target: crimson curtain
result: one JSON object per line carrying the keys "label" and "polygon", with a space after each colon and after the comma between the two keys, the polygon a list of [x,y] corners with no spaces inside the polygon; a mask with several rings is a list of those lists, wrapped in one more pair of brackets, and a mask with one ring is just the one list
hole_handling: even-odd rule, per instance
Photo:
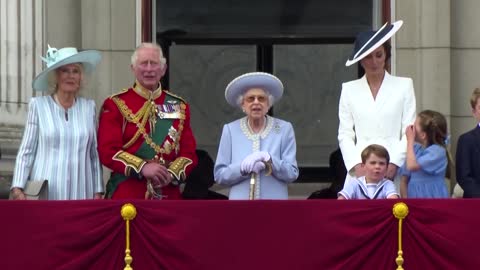
{"label": "crimson curtain", "polygon": [[[122,204],[131,203],[137,208],[137,216],[130,224],[132,265],[135,270],[151,269],[200,270],[273,269],[277,270],[342,269],[396,269],[395,261],[398,245],[398,221],[391,213],[395,200],[369,200],[347,201],[325,200],[288,201],[104,201],[0,201],[1,228],[0,259],[2,269],[102,269],[123,269],[125,252],[125,223],[120,214]],[[480,204],[480,200],[447,199],[443,200],[401,200],[409,206],[409,213],[404,221],[403,236],[404,268],[408,270],[421,269],[478,269],[480,258],[477,252],[480,235],[475,232],[480,226],[480,219],[477,214]]]}

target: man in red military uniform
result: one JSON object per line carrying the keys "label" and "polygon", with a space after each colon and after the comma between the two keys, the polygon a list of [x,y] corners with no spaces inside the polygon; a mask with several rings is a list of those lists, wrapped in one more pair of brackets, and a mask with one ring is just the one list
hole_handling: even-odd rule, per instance
{"label": "man in red military uniform", "polygon": [[132,56],[132,63],[131,67],[136,79],[134,86],[108,98],[104,102],[100,116],[98,136],[98,150],[101,163],[113,171],[106,188],[106,197],[114,199],[182,199],[178,184],[185,179],[197,163],[196,151],[196,143],[190,125],[190,113],[188,104],[181,98],[167,91],[161,89],[160,80],[166,70],[166,61],[159,46],[151,43],[144,43],[137,48]]}

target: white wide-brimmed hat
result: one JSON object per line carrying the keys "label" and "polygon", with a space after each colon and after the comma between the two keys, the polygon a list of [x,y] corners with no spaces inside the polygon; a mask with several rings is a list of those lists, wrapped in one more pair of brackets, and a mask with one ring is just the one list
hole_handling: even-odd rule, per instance
{"label": "white wide-brimmed hat", "polygon": [[42,57],[42,59],[46,64],[47,68],[40,73],[40,74],[36,76],[32,83],[33,88],[38,91],[45,91],[49,89],[48,80],[48,76],[50,72],[58,68],[58,67],[74,63],[82,63],[85,73],[91,73],[95,69],[96,65],[100,62],[101,58],[100,52],[95,50],[89,50],[78,52],[76,48],[72,47],[67,47],[59,49],[53,48],[48,45],[48,49],[45,57]]}
{"label": "white wide-brimmed hat", "polygon": [[[283,83],[275,76],[271,74],[263,72],[251,72],[239,76],[231,81],[227,86],[225,92],[225,96],[226,100],[230,105],[234,107],[238,107],[237,101],[239,96],[244,94],[248,90],[254,88],[258,88],[262,89],[266,91],[273,96],[273,104],[277,101],[282,97],[284,89]],[[272,104],[268,104],[271,106]]]}
{"label": "white wide-brimmed hat", "polygon": [[403,21],[400,20],[391,24],[387,23],[382,26],[379,30],[375,31],[367,31],[359,33],[356,38],[354,45],[354,50],[352,54],[346,63],[346,66],[349,66],[359,61],[371,53],[379,47],[394,35],[400,28],[403,24]]}

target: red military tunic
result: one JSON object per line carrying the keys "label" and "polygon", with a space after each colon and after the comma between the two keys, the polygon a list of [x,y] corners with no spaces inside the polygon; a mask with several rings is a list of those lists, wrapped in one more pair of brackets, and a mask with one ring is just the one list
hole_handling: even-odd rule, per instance
{"label": "red military tunic", "polygon": [[[183,181],[197,164],[197,158],[195,153],[196,147],[196,142],[190,126],[190,112],[188,104],[181,98],[159,88],[153,92],[136,83],[134,87],[105,99],[100,116],[98,135],[98,150],[101,163],[112,170],[112,175],[107,184],[107,198],[120,199],[141,199],[146,198],[147,180],[140,175],[140,171],[147,162],[159,162],[164,163],[168,170],[176,180]],[[172,183],[161,190],[162,196],[166,199],[181,199],[180,188]]]}

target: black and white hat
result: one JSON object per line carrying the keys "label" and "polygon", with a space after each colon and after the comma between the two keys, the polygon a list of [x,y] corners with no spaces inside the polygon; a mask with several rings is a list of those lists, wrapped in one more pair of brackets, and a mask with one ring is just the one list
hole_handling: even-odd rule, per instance
{"label": "black and white hat", "polygon": [[402,27],[403,21],[399,20],[391,24],[387,23],[382,26],[379,30],[375,31],[367,31],[359,33],[356,38],[354,45],[354,50],[352,54],[346,62],[346,66],[349,66],[359,61],[371,53],[379,47],[389,39]]}

